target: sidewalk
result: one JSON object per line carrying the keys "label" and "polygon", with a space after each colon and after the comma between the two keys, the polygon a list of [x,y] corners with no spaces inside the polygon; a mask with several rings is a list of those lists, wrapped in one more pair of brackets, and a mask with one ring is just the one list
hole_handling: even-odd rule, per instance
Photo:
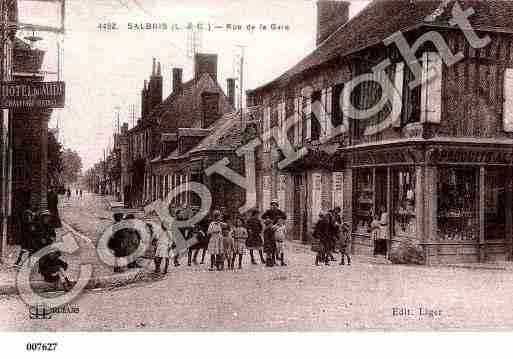
{"label": "sidewalk", "polygon": [[[460,269],[483,270],[513,271],[513,262],[509,261],[497,261],[493,262],[473,263],[440,264],[426,267],[439,268],[453,268]],[[363,263],[383,265],[393,265],[391,261],[382,256],[372,257],[361,255],[356,255],[350,254],[352,261]],[[295,252],[308,253],[312,253],[313,258],[313,253],[310,248],[310,245],[295,241],[287,241],[289,249]]]}
{"label": "sidewalk", "polygon": [[[73,282],[79,277],[81,265],[88,264],[93,265],[93,275],[86,288],[87,289],[126,285],[138,281],[152,281],[160,278],[152,274],[152,265],[147,261],[142,262],[144,268],[131,270],[114,275],[112,268],[101,262],[96,251],[96,242],[105,229],[112,223],[112,213],[108,199],[88,193],[84,199],[72,199],[68,201],[63,198],[60,199],[60,211],[63,227],[57,230],[57,239],[70,232],[79,247],[77,251],[71,254],[63,254],[63,258],[69,265],[68,272],[69,277]],[[19,250],[19,246],[9,246],[7,250],[6,263],[0,264],[0,295],[9,295],[18,293],[16,286],[16,278],[18,271],[14,266]],[[43,281],[41,276],[36,271],[33,275],[32,287],[39,291],[54,291],[54,286]]]}

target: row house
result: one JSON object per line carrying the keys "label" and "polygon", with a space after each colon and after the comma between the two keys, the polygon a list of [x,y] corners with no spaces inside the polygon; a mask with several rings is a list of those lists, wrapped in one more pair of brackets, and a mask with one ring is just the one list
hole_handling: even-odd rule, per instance
{"label": "row house", "polygon": [[[197,53],[194,58],[194,69],[193,78],[186,82],[182,81],[183,70],[179,68],[173,68],[173,78],[172,93],[163,101],[157,104],[149,100],[146,106],[143,101],[143,117],[136,127],[128,131],[128,154],[131,172],[129,196],[136,199],[130,202],[136,204],[148,203],[158,198],[163,198],[165,192],[164,188],[170,187],[167,179],[176,171],[165,159],[178,151],[181,155],[196,145],[207,135],[213,123],[226,113],[233,112],[234,81],[230,79],[232,97],[231,101],[222,89],[217,80],[217,65],[218,59],[216,54],[207,54]],[[153,91],[157,90],[161,92],[161,81],[157,88],[151,78],[146,95],[150,99],[154,98]],[[157,64],[156,77],[162,76]],[[146,94],[143,89],[143,99]]]}
{"label": "row house", "polygon": [[[259,117],[260,132],[275,127],[282,128],[286,118],[294,118],[300,124],[283,130],[277,140],[265,141],[260,151],[261,163],[257,179],[261,209],[265,209],[272,198],[276,198],[289,215],[294,238],[306,241],[320,212],[338,206],[342,208],[344,221],[350,225],[352,233],[351,251],[361,254],[372,254],[375,249],[368,230],[373,217],[381,218],[387,246],[379,250],[385,255],[402,243],[414,245],[424,253],[427,264],[511,259],[512,251],[513,75],[512,33],[513,29],[513,2],[490,0],[374,0],[352,19],[348,21],[348,3],[340,1],[318,1],[317,48],[297,64],[275,80],[247,93],[248,105],[264,107]],[[285,167],[277,165],[286,156],[278,144],[287,137],[295,149],[306,148],[308,153]],[[458,11],[466,11],[467,23],[458,27],[453,20]],[[446,61],[450,54],[462,54],[456,61]],[[422,79],[417,86],[409,86],[416,79]]]}
{"label": "row house", "polygon": [[160,63],[153,59],[152,72],[149,81],[144,80],[144,84],[141,94],[141,116],[136,125],[128,131],[124,137],[126,142],[128,160],[122,166],[122,172],[128,173],[128,179],[123,186],[123,193],[124,201],[130,206],[138,206],[143,204],[145,200],[145,185],[146,167],[157,151],[159,133],[158,128],[159,124],[154,119],[153,113],[162,105],[163,93],[163,80]]}
{"label": "row house", "polygon": [[[253,138],[257,131],[257,124],[255,120],[258,107],[228,112],[205,129],[179,129],[177,136],[178,147],[170,155],[160,160],[154,161],[155,169],[154,173],[158,176],[161,186],[156,197],[165,199],[171,190],[183,184],[183,188],[186,192],[181,193],[172,199],[171,203],[176,208],[185,208],[199,209],[202,204],[201,199],[194,191],[190,191],[190,182],[203,185],[210,193],[212,200],[210,208],[220,210],[228,218],[233,218],[245,203],[247,194],[245,189],[237,185],[218,171],[208,171],[212,166],[220,161],[228,161],[230,169],[244,176],[246,168],[243,155],[237,155],[236,150]],[[229,86],[235,80],[229,79]]]}

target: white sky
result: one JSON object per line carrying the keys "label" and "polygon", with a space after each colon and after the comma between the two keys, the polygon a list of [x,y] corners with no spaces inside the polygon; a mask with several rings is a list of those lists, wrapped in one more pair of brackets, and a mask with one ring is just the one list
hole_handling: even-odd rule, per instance
{"label": "white sky", "polygon": [[[164,98],[168,96],[172,85],[171,74],[172,67],[184,68],[183,81],[189,80],[192,75],[192,59],[187,57],[187,31],[160,30],[132,31],[127,29],[129,22],[151,22],[184,25],[188,23],[239,24],[245,29],[248,24],[281,24],[291,26],[289,31],[249,31],[229,32],[222,30],[204,31],[202,52],[218,53],[218,80],[222,87],[226,88],[226,78],[235,76],[234,61],[239,51],[235,45],[246,45],[245,60],[245,89],[255,88],[277,77],[315,48],[316,10],[315,0],[76,0],[68,0],[66,12],[66,34],[63,38],[63,79],[66,83],[66,108],[55,111],[50,126],[54,127],[59,119],[61,131],[60,139],[66,147],[77,150],[82,158],[85,170],[102,158],[104,149],[112,142],[117,106],[121,108],[121,122],[129,122],[129,105],[135,104],[137,117],[140,113],[140,93],[144,79],[149,78],[153,56],[161,62],[164,81]],[[52,25],[58,24],[59,7],[20,0],[20,21]],[[56,49],[57,35],[48,33],[36,33],[45,39],[36,46],[47,51],[44,68],[48,71],[56,71],[57,55]],[[353,16],[370,2],[363,0],[351,0],[350,16]],[[103,22],[116,22],[120,29],[111,32],[99,31],[96,26]],[[55,76],[48,76],[46,80],[55,80]],[[22,37],[27,35],[19,31],[18,36]]]}

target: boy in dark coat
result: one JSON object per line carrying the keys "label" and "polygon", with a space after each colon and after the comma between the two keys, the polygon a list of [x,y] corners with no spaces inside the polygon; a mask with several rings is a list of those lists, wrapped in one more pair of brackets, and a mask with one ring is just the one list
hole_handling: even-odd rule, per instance
{"label": "boy in dark coat", "polygon": [[255,209],[251,213],[251,217],[246,221],[246,226],[248,233],[248,237],[246,245],[249,250],[252,265],[253,264],[257,264],[254,258],[253,252],[254,250],[258,251],[262,265],[265,261],[262,249],[263,248],[262,233],[263,227],[261,222],[259,218],[259,211]]}
{"label": "boy in dark coat", "polygon": [[266,267],[270,267],[274,266],[275,262],[276,248],[276,244],[274,234],[274,229],[272,220],[269,218],[264,219],[264,230],[263,234],[264,240],[264,251],[266,254]]}
{"label": "boy in dark coat", "polygon": [[61,256],[61,251],[56,251],[45,255],[39,261],[39,272],[43,277],[46,282],[55,284],[57,289],[59,283],[62,283],[63,287],[65,291],[69,291],[71,288],[71,283],[64,273],[68,268],[68,264],[60,258]]}
{"label": "boy in dark coat", "polygon": [[315,260],[315,264],[318,265],[320,261],[324,261],[326,265],[329,265],[329,258],[327,254],[327,249],[329,248],[333,232],[329,217],[326,213],[322,212],[319,215],[319,219],[315,226],[313,234],[314,239],[318,242],[318,249],[315,251],[317,252]]}

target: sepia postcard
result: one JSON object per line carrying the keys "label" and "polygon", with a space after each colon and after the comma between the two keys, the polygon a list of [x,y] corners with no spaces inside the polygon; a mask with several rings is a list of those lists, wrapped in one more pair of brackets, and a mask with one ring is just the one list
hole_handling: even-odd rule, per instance
{"label": "sepia postcard", "polygon": [[[513,291],[513,1],[505,0],[35,0],[0,0],[0,304],[0,332],[292,332],[507,330],[513,329],[511,298]],[[57,352],[59,343],[27,341],[26,352]]]}

